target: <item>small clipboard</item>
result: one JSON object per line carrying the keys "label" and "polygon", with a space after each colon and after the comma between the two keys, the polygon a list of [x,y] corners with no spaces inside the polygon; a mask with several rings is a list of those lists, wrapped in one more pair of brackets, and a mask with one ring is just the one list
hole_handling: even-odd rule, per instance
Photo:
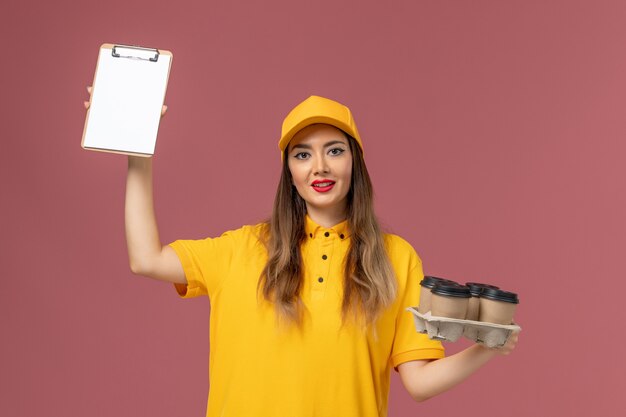
{"label": "small clipboard", "polygon": [[91,103],[87,112],[81,145],[84,149],[141,156],[150,156],[154,154],[159,124],[173,56],[170,51],[134,46],[109,44],[105,43],[100,48],[91,96]]}

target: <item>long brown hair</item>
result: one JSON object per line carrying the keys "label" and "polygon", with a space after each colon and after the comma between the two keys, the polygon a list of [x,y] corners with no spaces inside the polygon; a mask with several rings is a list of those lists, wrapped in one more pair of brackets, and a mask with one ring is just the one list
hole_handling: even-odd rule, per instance
{"label": "long brown hair", "polygon": [[[361,149],[354,138],[347,135],[353,162],[351,183],[347,196],[346,218],[350,237],[350,246],[344,261],[344,274],[343,297],[341,312],[343,323],[350,316],[357,320],[364,317],[366,325],[373,323],[385,307],[389,306],[395,299],[397,286],[393,270],[385,249],[384,238],[374,212],[372,184],[364,161]],[[306,204],[293,185],[291,173],[288,166],[286,148],[283,160],[282,170],[270,220],[266,224],[264,240],[268,251],[268,260],[259,280],[259,286],[265,299],[274,303],[279,318],[301,324],[304,310],[300,294],[303,283],[303,262],[300,248],[306,238],[305,227]]]}

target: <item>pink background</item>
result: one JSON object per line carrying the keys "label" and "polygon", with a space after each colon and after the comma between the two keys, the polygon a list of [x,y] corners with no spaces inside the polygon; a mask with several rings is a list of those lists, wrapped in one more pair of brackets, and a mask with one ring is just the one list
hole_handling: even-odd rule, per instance
{"label": "pink background", "polygon": [[[301,3],[293,1],[136,1],[60,2],[4,2],[0,11],[2,46],[0,118],[1,243],[0,298],[0,415],[5,416],[204,416],[208,383],[208,299],[179,300],[171,286],[129,273],[122,218],[126,165],[124,156],[85,151],[80,148],[88,86],[92,82],[99,45],[105,42],[135,44],[172,50],[174,59],[166,101],[170,108],[161,125],[155,159],[155,202],[163,243],[179,238],[200,238],[262,219],[269,214],[281,162],[276,147],[281,120],[291,107],[311,94],[325,95],[348,104],[353,110],[366,146],[366,159],[376,188],[378,213],[386,228],[407,238],[423,258],[426,273],[464,281],[486,281],[521,294],[517,320],[523,328],[517,351],[507,357],[498,357],[461,386],[422,404],[414,404],[393,375],[389,416],[442,415],[452,416],[623,415],[620,384],[626,371],[621,342],[625,290],[623,252],[626,245],[625,147],[626,121],[626,7],[622,1],[322,1]],[[449,345],[450,353],[469,343]]]}

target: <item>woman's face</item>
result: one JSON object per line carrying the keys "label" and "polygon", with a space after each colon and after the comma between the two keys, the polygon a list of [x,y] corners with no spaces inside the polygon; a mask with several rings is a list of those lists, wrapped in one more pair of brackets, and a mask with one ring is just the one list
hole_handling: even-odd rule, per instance
{"label": "woman's face", "polygon": [[315,213],[322,215],[345,216],[346,204],[346,197],[351,185],[352,165],[352,157],[347,137],[342,131],[332,126],[324,124],[313,124],[299,131],[290,141],[288,149],[288,166],[292,175],[294,184],[300,196],[305,200],[309,214]]}

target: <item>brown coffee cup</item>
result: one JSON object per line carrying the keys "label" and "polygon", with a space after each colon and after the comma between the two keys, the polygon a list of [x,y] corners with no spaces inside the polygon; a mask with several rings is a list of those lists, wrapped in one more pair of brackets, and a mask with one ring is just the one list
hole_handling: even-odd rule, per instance
{"label": "brown coffee cup", "polygon": [[418,310],[421,314],[425,314],[431,310],[431,291],[434,286],[439,283],[448,282],[452,282],[452,281],[442,278],[431,276],[425,276],[420,283],[420,298],[419,303]]}
{"label": "brown coffee cup", "polygon": [[484,288],[480,296],[480,302],[479,321],[496,324],[508,325],[512,324],[515,311],[519,301],[517,294],[498,289]]}
{"label": "brown coffee cup", "polygon": [[452,283],[444,283],[436,284],[431,291],[431,316],[459,319],[465,319],[468,306],[471,295],[469,288],[463,285]]}
{"label": "brown coffee cup", "polygon": [[470,290],[471,296],[468,304],[468,308],[466,316],[467,320],[477,321],[479,319],[480,303],[480,296],[484,288],[498,289],[498,287],[488,284],[479,283],[473,282],[469,282],[465,284]]}

